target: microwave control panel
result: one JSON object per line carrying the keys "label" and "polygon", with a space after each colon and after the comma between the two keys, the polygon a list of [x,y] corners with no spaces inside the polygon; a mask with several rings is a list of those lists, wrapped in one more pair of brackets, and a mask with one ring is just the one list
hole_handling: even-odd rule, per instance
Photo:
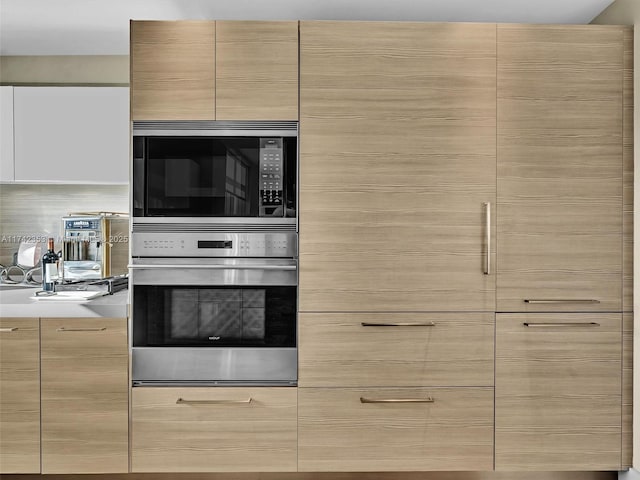
{"label": "microwave control panel", "polygon": [[260,176],[259,179],[260,184],[259,189],[259,217],[280,216],[284,216],[283,201],[283,185],[284,181],[283,170],[283,138],[260,138],[259,159]]}

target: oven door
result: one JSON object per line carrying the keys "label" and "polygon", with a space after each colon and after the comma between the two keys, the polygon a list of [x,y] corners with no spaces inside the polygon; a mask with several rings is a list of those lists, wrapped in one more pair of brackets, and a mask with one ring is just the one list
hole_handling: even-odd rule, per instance
{"label": "oven door", "polygon": [[131,267],[132,291],[132,374],[134,385],[153,384],[295,384],[297,379],[297,265],[294,259],[217,259],[211,258],[189,259],[165,259],[136,259]]}

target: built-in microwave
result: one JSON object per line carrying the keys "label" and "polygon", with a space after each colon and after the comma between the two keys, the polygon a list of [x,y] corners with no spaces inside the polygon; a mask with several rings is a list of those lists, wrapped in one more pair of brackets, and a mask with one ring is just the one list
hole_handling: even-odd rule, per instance
{"label": "built-in microwave", "polygon": [[148,121],[133,123],[132,207],[134,231],[137,224],[204,223],[278,225],[296,224],[297,210],[298,145],[297,138],[297,122]]}

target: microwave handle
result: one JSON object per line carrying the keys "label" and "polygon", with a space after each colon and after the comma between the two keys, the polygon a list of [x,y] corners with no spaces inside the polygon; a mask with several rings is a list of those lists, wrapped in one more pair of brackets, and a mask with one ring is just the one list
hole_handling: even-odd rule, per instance
{"label": "microwave handle", "polygon": [[140,264],[128,265],[128,269],[205,269],[209,269],[248,270],[280,270],[293,271],[297,270],[297,266],[293,265],[264,265],[258,264],[236,265],[228,265],[218,264],[214,265],[192,264],[182,264],[178,265],[174,264],[150,264],[146,265]]}

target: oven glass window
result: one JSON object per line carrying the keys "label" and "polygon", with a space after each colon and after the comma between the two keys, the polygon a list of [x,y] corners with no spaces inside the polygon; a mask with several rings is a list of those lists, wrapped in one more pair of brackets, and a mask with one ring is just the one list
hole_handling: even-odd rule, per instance
{"label": "oven glass window", "polygon": [[296,287],[176,287],[135,285],[134,290],[134,315],[133,342],[135,347],[173,346],[276,347],[296,347]]}
{"label": "oven glass window", "polygon": [[138,190],[142,187],[144,191],[144,216],[183,217],[295,217],[296,138],[222,137],[146,137],[144,144],[138,144],[138,155],[144,157],[144,175],[140,175],[141,163],[134,161],[134,189]]}

